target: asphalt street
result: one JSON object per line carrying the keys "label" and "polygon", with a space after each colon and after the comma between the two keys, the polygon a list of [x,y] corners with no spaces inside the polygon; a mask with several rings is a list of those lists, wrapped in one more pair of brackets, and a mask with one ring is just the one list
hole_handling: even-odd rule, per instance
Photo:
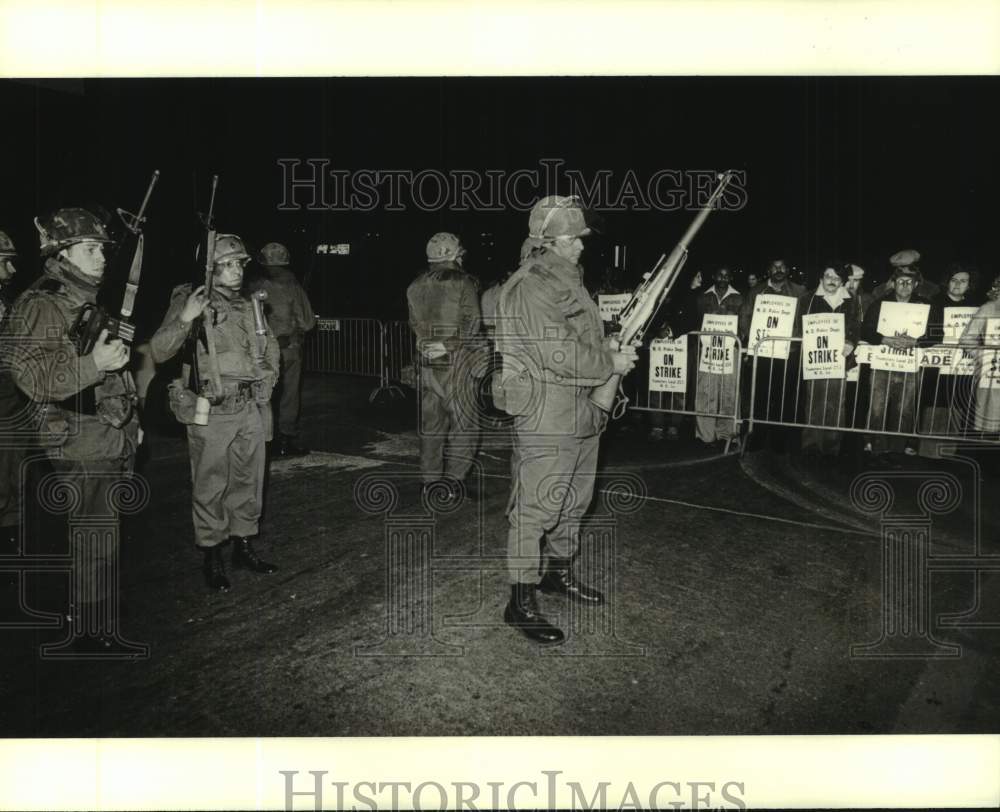
{"label": "asphalt street", "polygon": [[[165,420],[154,421],[142,470],[152,496],[147,507],[126,522],[122,547],[123,636],[149,645],[149,657],[122,661],[54,660],[40,657],[39,646],[63,638],[64,628],[3,628],[0,728],[6,736],[668,735],[987,732],[1000,722],[995,680],[1000,609],[991,557],[1000,553],[989,493],[997,491],[995,476],[983,473],[978,490],[972,460],[923,460],[875,473],[897,496],[885,515],[860,510],[850,496],[860,471],[849,461],[811,461],[760,452],[739,457],[700,445],[684,425],[678,441],[650,442],[639,416],[615,425],[606,436],[594,509],[587,522],[582,563],[588,577],[610,592],[607,610],[572,610],[558,598],[544,597],[542,607],[570,630],[565,646],[537,648],[501,622],[507,591],[504,563],[510,439],[503,428],[489,434],[476,466],[485,498],[445,510],[420,498],[412,399],[367,401],[369,381],[330,376],[307,378],[303,438],[314,452],[306,458],[271,461],[260,554],[281,566],[271,577],[235,572],[230,594],[207,592],[191,534],[189,466],[183,436]],[[883,530],[891,524],[929,531],[916,610],[883,579]],[[6,579],[0,596],[7,621],[23,616],[17,597],[38,609],[66,584],[64,574],[30,575],[23,591]],[[957,492],[920,517],[919,486],[937,477]],[[60,538],[30,541],[58,555]],[[905,626],[918,615],[928,626]],[[860,648],[883,637],[882,648]]]}

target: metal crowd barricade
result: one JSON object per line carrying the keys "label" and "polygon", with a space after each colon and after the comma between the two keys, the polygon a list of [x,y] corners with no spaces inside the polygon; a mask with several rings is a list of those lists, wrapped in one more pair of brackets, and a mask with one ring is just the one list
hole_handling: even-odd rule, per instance
{"label": "metal crowd barricade", "polygon": [[[875,370],[866,362],[853,367],[858,372],[844,378],[804,380],[800,337],[785,338],[767,337],[755,344],[755,353],[748,356],[750,388],[744,420],[749,435],[757,424],[945,441],[1000,442],[1000,359],[995,348],[963,348],[972,358],[972,374],[952,374],[939,367],[920,364],[915,372]],[[787,359],[760,354],[760,349],[770,342],[773,348],[780,341],[788,346]],[[946,348],[959,353],[959,348]]]}
{"label": "metal crowd barricade", "polygon": [[[742,345],[738,337],[732,333],[713,331],[691,331],[685,335],[687,342],[687,356],[685,389],[684,393],[649,391],[648,365],[638,365],[638,370],[645,369],[647,375],[636,374],[624,379],[631,385],[629,390],[630,408],[636,411],[673,413],[696,417],[732,421],[731,437],[738,439],[741,425],[742,375]],[[728,360],[732,373],[720,373],[701,369],[703,350],[729,351]],[[732,407],[727,409],[723,403],[729,396],[723,397],[723,389],[731,389]],[[724,364],[725,358],[713,360],[706,359],[706,366]],[[703,346],[702,338],[709,338],[708,343]],[[648,363],[654,362],[650,356]]]}
{"label": "metal crowd barricade", "polygon": [[368,400],[372,401],[382,393],[387,392],[392,396],[402,396],[402,390],[396,383],[402,379],[402,370],[412,362],[415,351],[415,341],[407,321],[383,321],[365,318],[323,318],[317,320],[317,327],[308,337],[304,347],[304,371],[378,378],[378,386],[371,392]]}
{"label": "metal crowd barricade", "polygon": [[402,390],[396,384],[404,379],[404,369],[413,365],[416,357],[416,338],[408,322],[400,320],[383,322],[383,365],[379,391],[388,391],[391,396],[402,395]]}
{"label": "metal crowd barricade", "polygon": [[[381,384],[383,376],[383,329],[381,321],[364,318],[324,318],[317,320],[316,330],[311,333],[304,346],[304,369],[308,372],[335,373],[379,378]],[[370,395],[370,401],[380,391],[381,386]]]}

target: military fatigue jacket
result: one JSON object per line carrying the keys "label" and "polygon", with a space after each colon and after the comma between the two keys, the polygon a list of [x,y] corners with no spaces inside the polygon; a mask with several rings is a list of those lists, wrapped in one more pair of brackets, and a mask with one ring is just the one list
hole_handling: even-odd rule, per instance
{"label": "military fatigue jacket", "polygon": [[69,459],[119,459],[133,452],[137,443],[138,421],[134,408],[135,387],[128,369],[111,372],[99,372],[92,355],[79,356],[69,333],[85,304],[94,304],[97,290],[78,283],[57,258],[50,258],[45,264],[45,274],[20,296],[5,321],[2,340],[5,362],[18,388],[39,407],[36,419],[40,443],[47,448],[60,447],[61,455]]}
{"label": "military fatigue jacket", "polygon": [[258,286],[267,292],[268,323],[279,341],[280,346],[301,341],[303,334],[314,328],[316,319],[306,293],[290,269],[283,266],[275,266],[267,269],[267,274]]}
{"label": "military fatigue jacket", "polygon": [[498,304],[496,342],[504,363],[501,379],[494,389],[496,404],[512,415],[536,415],[540,433],[560,432],[585,437],[601,432],[605,422],[603,413],[588,400],[591,390],[607,381],[613,373],[612,353],[605,341],[599,310],[583,284],[581,268],[545,249],[523,263],[503,287]]}
{"label": "military fatigue jacket", "polygon": [[[229,298],[216,288],[213,292],[211,306],[218,313],[213,327],[216,352],[223,384],[228,390],[238,381],[260,381],[266,391],[258,394],[259,400],[267,400],[277,379],[279,364],[279,351],[273,331],[268,324],[266,346],[263,358],[259,359],[252,303],[239,294]],[[191,329],[191,324],[181,321],[180,315],[193,288],[190,283],[176,287],[173,291],[170,303],[162,324],[150,341],[151,356],[159,364],[175,355],[184,343]],[[198,364],[203,380],[208,380],[209,360],[205,346],[198,342]],[[206,318],[210,318],[211,308],[206,308]]]}

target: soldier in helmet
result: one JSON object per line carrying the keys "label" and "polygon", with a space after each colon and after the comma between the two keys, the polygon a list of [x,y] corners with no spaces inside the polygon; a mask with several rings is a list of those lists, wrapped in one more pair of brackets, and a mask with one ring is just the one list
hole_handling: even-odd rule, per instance
{"label": "soldier in helmet", "polygon": [[[252,303],[241,294],[244,269],[250,258],[240,237],[222,234],[215,241],[213,290],[210,302],[203,286],[182,285],[174,289],[164,321],[151,339],[151,353],[157,364],[168,360],[181,349],[195,319],[204,314],[205,327],[213,332],[223,392],[212,392],[208,380],[203,380],[198,394],[186,388],[190,378],[186,364],[182,378],[170,384],[170,405],[179,422],[186,424],[191,463],[195,543],[203,552],[205,578],[210,589],[223,592],[230,590],[222,549],[232,539],[232,566],[263,574],[274,573],[278,567],[259,558],[250,539],[259,533],[266,459],[265,444],[271,433],[269,401],[278,374],[279,352],[273,332],[268,327],[266,346],[261,354],[257,341]],[[205,426],[194,423],[196,397],[203,393],[211,394],[213,402]],[[210,359],[200,341],[197,346],[199,371],[203,378],[209,377]]]}
{"label": "soldier in helmet", "polygon": [[602,604],[604,595],[577,579],[572,564],[578,550],[580,522],[591,500],[595,483],[599,438],[608,418],[589,398],[592,389],[605,383],[613,373],[625,374],[634,367],[637,356],[634,347],[619,348],[613,339],[605,339],[598,308],[585,288],[579,260],[583,250],[582,238],[590,233],[577,197],[548,196],[536,203],[529,216],[529,235],[539,243],[504,286],[498,303],[497,344],[503,358],[503,370],[494,392],[497,405],[515,417],[514,478],[509,512],[508,565],[511,593],[504,614],[505,621],[537,643],[557,643],[564,639],[563,632],[540,613],[535,590],[540,589],[590,606]]}
{"label": "soldier in helmet", "polygon": [[309,451],[298,442],[298,430],[301,390],[302,350],[304,334],[314,328],[316,321],[306,293],[289,267],[290,257],[288,249],[280,243],[272,242],[265,245],[258,254],[258,261],[267,274],[259,286],[267,292],[268,319],[280,349],[280,394],[277,406],[277,436],[273,445],[273,453],[277,456],[299,456]]}
{"label": "soldier in helmet", "polygon": [[[421,471],[425,488],[443,479],[455,490],[465,481],[473,463],[478,445],[477,412],[473,374],[482,370],[477,365],[486,346],[481,334],[481,313],[477,283],[463,268],[464,249],[456,235],[443,232],[432,235],[426,246],[428,267],[407,288],[407,297],[410,323],[418,342],[419,366]],[[474,482],[465,482],[466,493],[474,499],[480,494]],[[451,495],[457,498],[457,489]]]}
{"label": "soldier in helmet", "polygon": [[[77,208],[60,209],[44,221],[35,220],[45,267],[42,276],[19,297],[9,314],[4,343],[8,367],[18,388],[38,407],[39,444],[44,447],[54,469],[70,484],[78,500],[73,510],[77,517],[107,517],[110,490],[131,473],[139,437],[134,382],[126,367],[130,352],[120,339],[109,340],[105,330],[91,353],[80,356],[69,332],[86,305],[94,305],[105,271],[105,247],[111,242],[102,222],[92,212]],[[85,617],[106,617],[105,609],[117,599],[108,573],[118,535],[97,545],[85,534],[73,534],[73,545],[91,545],[87,550],[74,550],[74,558],[85,562],[75,576],[81,580],[80,605],[70,607],[69,619],[78,622]],[[112,641],[104,637],[98,641],[109,647]]]}

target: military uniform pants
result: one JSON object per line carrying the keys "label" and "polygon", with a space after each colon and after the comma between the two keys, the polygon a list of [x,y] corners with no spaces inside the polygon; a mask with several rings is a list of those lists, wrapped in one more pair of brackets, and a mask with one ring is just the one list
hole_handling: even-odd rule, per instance
{"label": "military uniform pants", "polygon": [[231,536],[247,537],[257,535],[262,506],[264,477],[266,461],[265,432],[261,408],[251,400],[240,411],[229,415],[211,414],[207,426],[188,425],[188,440],[192,477],[193,505],[192,512],[196,544],[201,547],[214,547],[224,542]]}
{"label": "military uniform pants", "polygon": [[524,418],[518,418],[515,434],[513,491],[508,513],[508,572],[511,583],[538,583],[542,573],[542,540],[546,540],[546,552],[550,557],[570,559],[577,555],[580,525],[593,497],[599,448],[599,435],[585,438],[545,436],[526,430]]}
{"label": "military uniform pants", "polygon": [[301,381],[302,361],[301,344],[300,342],[281,349],[279,382],[280,388],[280,397],[278,407],[278,430],[280,434],[293,437],[297,436],[301,401]]}
{"label": "military uniform pants", "polygon": [[[122,459],[104,460],[70,460],[50,456],[51,465],[58,476],[59,484],[67,489],[72,506],[69,513],[70,544],[73,563],[74,595],[83,603],[97,603],[111,598],[117,576],[113,568],[117,566],[119,535],[119,516],[112,490],[131,474],[134,458],[130,456]],[[61,503],[50,486],[47,491],[51,500]],[[122,501],[130,501],[126,495]]]}
{"label": "military uniform pants", "polygon": [[425,366],[420,368],[420,394],[421,410],[420,431],[421,473],[424,482],[431,482],[446,476],[464,480],[473,463],[479,445],[478,413],[475,400],[476,392],[471,380],[463,380],[460,385],[466,388],[460,389],[449,383],[450,370],[438,371]]}

